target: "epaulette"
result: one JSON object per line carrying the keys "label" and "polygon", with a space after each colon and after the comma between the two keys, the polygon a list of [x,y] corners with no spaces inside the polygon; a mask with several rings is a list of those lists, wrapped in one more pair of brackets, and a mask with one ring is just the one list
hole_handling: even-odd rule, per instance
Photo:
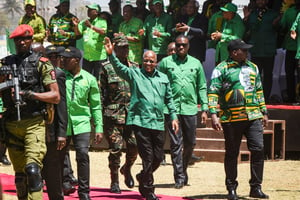
{"label": "epaulette", "polygon": [[43,62],[45,62],[49,61],[49,59],[45,57],[40,57],[40,59],[39,60]]}

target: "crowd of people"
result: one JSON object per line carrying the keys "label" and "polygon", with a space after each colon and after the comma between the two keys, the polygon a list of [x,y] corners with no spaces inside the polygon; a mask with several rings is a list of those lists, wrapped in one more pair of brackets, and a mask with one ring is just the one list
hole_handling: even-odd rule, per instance
{"label": "crowd of people", "polygon": [[[165,12],[163,0],[136,0],[136,8],[129,4],[121,8],[120,0],[110,0],[109,4],[110,12],[101,11],[101,7],[96,4],[87,5],[87,18],[82,21],[70,12],[70,0],[60,0],[56,7],[57,11],[50,19],[48,24],[37,12],[35,0],[24,0],[25,14],[20,20],[19,24],[9,37],[15,41],[16,53],[1,59],[0,82],[6,82],[5,87],[1,88],[1,139],[6,145],[0,144],[0,162],[6,165],[11,165],[5,153],[7,148],[15,173],[15,182],[19,200],[41,200],[44,179],[50,200],[63,200],[64,196],[75,192],[78,184],[78,193],[80,200],[90,200],[90,165],[88,152],[92,135],[97,145],[105,136],[109,145],[110,192],[121,193],[119,185],[119,169],[128,188],[134,187],[134,179],[131,173],[131,168],[139,154],[142,160],[142,170],[136,176],[141,195],[148,200],[156,200],[153,174],[163,161],[164,153],[165,133],[170,135],[170,149],[174,173],[174,188],[180,189],[187,185],[189,180],[187,169],[193,155],[198,114],[200,110],[201,123],[205,124],[209,114],[212,119],[212,126],[215,130],[224,132],[226,153],[224,161],[228,199],[237,200],[237,159],[242,136],[246,135],[248,147],[251,153],[251,162],[250,197],[267,199],[269,197],[261,189],[263,177],[264,154],[263,149],[263,128],[269,119],[265,103],[271,101],[271,95],[274,63],[277,48],[282,47],[287,50],[285,64],[287,87],[287,95],[286,102],[293,103],[298,100],[300,92],[296,82],[299,77],[299,40],[300,0],[285,2],[280,6],[267,0],[250,0],[249,5],[244,8],[244,18],[237,13],[237,6],[229,0],[206,0],[203,4],[202,13],[198,13],[200,5],[197,0],[187,0],[183,6],[176,10],[168,9],[169,13]],[[202,65],[205,60],[207,47],[216,49],[215,66],[210,80],[206,80],[205,69]],[[69,155],[70,141],[76,151],[77,179],[73,175]],[[126,162],[121,166],[121,157],[124,141],[126,145]],[[45,39],[52,45],[43,47]]]}

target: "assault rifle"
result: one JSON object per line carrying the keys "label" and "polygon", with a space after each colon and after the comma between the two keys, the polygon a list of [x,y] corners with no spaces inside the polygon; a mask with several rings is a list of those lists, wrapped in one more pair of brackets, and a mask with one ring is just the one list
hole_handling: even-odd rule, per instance
{"label": "assault rifle", "polygon": [[6,75],[10,78],[4,82],[0,83],[0,92],[9,88],[14,88],[14,98],[15,104],[17,111],[17,118],[19,122],[21,119],[20,111],[20,107],[22,103],[22,100],[20,94],[20,86],[19,79],[18,75],[17,68],[16,64],[12,64],[11,66],[4,65],[0,67],[0,76],[5,75]]}

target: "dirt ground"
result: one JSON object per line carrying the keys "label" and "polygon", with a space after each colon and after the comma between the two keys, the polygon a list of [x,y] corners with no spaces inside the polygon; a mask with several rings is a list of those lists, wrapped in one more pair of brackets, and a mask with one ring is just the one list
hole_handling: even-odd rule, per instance
{"label": "dirt ground", "polygon": [[[155,173],[155,185],[157,194],[161,194],[193,198],[202,199],[226,199],[226,190],[224,184],[224,171],[222,163],[206,162],[200,162],[188,168],[189,180],[189,186],[186,186],[181,189],[174,189],[173,170],[169,154],[166,155],[167,166],[161,166]],[[262,186],[264,192],[268,194],[272,200],[295,200],[300,199],[300,189],[299,185],[300,181],[300,161],[284,160],[286,161],[266,161],[265,164],[264,181]],[[109,152],[90,152],[91,170],[91,186],[107,188],[110,186],[110,178],[107,157]],[[248,197],[249,191],[249,187],[248,182],[250,175],[249,163],[241,163],[239,166],[239,178],[238,176],[239,185],[237,192],[241,199],[252,199]],[[140,159],[138,159],[133,167],[132,172],[133,175],[137,174],[142,168]],[[0,166],[0,173],[14,174],[12,168],[13,167]],[[76,172],[76,163],[74,157],[75,156],[74,151],[71,151],[71,158],[74,171]],[[121,189],[128,189],[123,182],[124,182],[123,176],[120,174],[120,185]],[[4,200],[15,200],[18,198],[4,194]],[[131,190],[138,191],[137,182],[135,187]],[[122,163],[124,163],[124,156],[122,156]]]}

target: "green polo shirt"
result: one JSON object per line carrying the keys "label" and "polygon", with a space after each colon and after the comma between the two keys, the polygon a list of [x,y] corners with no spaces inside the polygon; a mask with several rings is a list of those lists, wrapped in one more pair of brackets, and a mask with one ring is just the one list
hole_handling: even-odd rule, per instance
{"label": "green polo shirt", "polygon": [[[106,52],[103,43],[105,35],[101,35],[85,25],[85,19],[78,24],[78,28],[80,32],[83,36],[83,42],[84,56],[83,54],[84,59],[88,60],[89,61],[97,61],[106,59]],[[91,23],[94,27],[105,29],[105,33],[107,30],[107,25],[106,20],[100,17],[96,17]]]}
{"label": "green polo shirt", "polygon": [[[150,50],[153,50],[156,54],[160,54],[165,55],[166,53],[167,47],[168,45],[171,41],[171,34],[173,26],[173,21],[171,16],[165,13],[162,13],[160,17],[155,17],[155,15],[153,14],[148,15],[146,19],[145,18],[144,27],[145,33],[148,40],[148,45]],[[157,37],[152,34],[154,30],[157,30],[161,33],[161,37]]]}
{"label": "green polo shirt", "polygon": [[281,30],[282,30],[286,33],[284,39],[283,44],[283,48],[284,48],[291,51],[296,51],[297,49],[297,40],[292,39],[290,36],[290,30],[297,16],[298,12],[298,11],[295,6],[293,6],[289,8],[284,12],[280,22]]}
{"label": "green polo shirt", "polygon": [[159,65],[159,70],[168,76],[169,81],[170,80],[173,96],[175,106],[178,114],[185,115],[194,115],[198,113],[198,104],[201,104],[201,110],[208,110],[207,90],[206,79],[204,71],[202,66],[199,60],[189,55],[188,54],[184,60],[179,59],[176,54],[163,58]]}
{"label": "green polo shirt", "polygon": [[221,33],[222,33],[221,39],[218,42],[216,48],[216,62],[221,62],[227,59],[229,55],[227,48],[229,41],[237,39],[241,39],[243,36],[245,31],[245,27],[243,21],[240,16],[236,13],[233,19],[229,20],[223,20],[222,25]]}
{"label": "green polo shirt", "polygon": [[93,117],[95,128],[95,133],[103,133],[102,110],[100,98],[100,94],[97,82],[94,76],[82,69],[78,75],[74,76],[69,72],[65,70],[66,76],[66,94],[68,113],[68,123],[67,136],[71,136],[73,131],[74,135],[77,135],[83,133],[91,132],[91,126],[90,121]]}
{"label": "green polo shirt", "polygon": [[130,89],[131,97],[130,102],[129,109],[126,122],[127,125],[135,125],[141,127],[150,129],[163,131],[165,130],[164,115],[163,109],[164,109],[165,104],[170,112],[171,120],[177,119],[176,112],[173,101],[171,88],[170,83],[167,76],[160,72],[155,69],[152,75],[147,74],[143,68],[129,68],[121,63],[115,55],[110,55],[109,59],[118,75],[125,80],[130,84]]}
{"label": "green polo shirt", "polygon": [[44,39],[46,36],[46,24],[45,19],[36,13],[34,13],[32,17],[24,16],[19,20],[19,25],[24,24],[30,25],[33,29],[34,31],[33,40],[34,42],[38,42],[43,43]]}
{"label": "green polo shirt", "polygon": [[235,61],[229,59],[220,63],[213,71],[211,80],[211,84],[208,90],[209,107],[210,113],[214,114],[217,113],[218,103],[220,106],[220,119],[222,123],[228,122],[232,122],[258,119],[263,117],[262,113],[266,113],[267,111],[265,103],[262,85],[258,68],[254,63],[247,61],[245,63],[241,64]]}
{"label": "green polo shirt", "polygon": [[139,29],[143,29],[143,22],[139,19],[135,17],[133,17],[128,21],[124,21],[120,24],[119,31],[120,32],[124,33],[125,36],[129,36],[139,40],[140,41],[136,42],[129,41],[129,54],[128,56],[129,60],[135,62],[139,64],[142,64],[143,44],[143,37],[138,34]]}

